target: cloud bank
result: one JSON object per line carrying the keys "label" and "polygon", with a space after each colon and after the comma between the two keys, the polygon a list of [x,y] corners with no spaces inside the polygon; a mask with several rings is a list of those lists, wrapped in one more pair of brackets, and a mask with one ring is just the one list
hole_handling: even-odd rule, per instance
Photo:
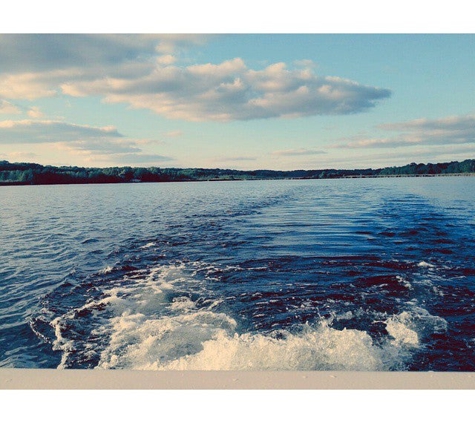
{"label": "cloud bank", "polygon": [[364,112],[374,107],[379,101],[390,97],[391,93],[388,89],[362,85],[354,81],[332,76],[320,76],[315,73],[313,62],[302,60],[296,68],[288,68],[285,63],[275,63],[263,69],[250,69],[240,57],[218,63],[180,65],[177,50],[181,47],[202,42],[203,37],[193,36],[133,35],[5,35],[0,38],[0,97],[10,99],[32,99],[62,94],[72,96],[101,96],[106,102],[127,104],[134,108],[150,110],[167,118],[194,121],[222,121],[276,118],[293,118],[318,115],[340,115]]}
{"label": "cloud bank", "polygon": [[465,116],[453,116],[437,119],[418,119],[405,122],[385,124],[379,126],[377,128],[392,132],[399,132],[394,136],[390,136],[383,138],[379,138],[361,139],[338,145],[341,148],[394,148],[421,145],[443,145],[448,146],[453,145],[475,143],[475,115],[467,115]]}
{"label": "cloud bank", "polygon": [[217,64],[194,65],[186,67],[158,64],[150,74],[135,79],[115,78],[103,78],[90,81],[74,81],[61,86],[63,93],[73,96],[102,95],[108,103],[127,103],[136,108],[146,108],[168,118],[195,121],[209,120],[214,121],[246,120],[278,117],[291,118],[315,115],[351,114],[365,111],[375,106],[376,101],[390,96],[389,90],[365,86],[342,78],[317,76],[310,70],[289,70],[284,63],[274,64],[262,70],[253,70],[248,68],[242,59],[238,58]]}
{"label": "cloud bank", "polygon": [[78,69],[92,69],[112,72],[114,67],[121,73],[120,68],[137,72],[140,68],[139,64],[151,64],[157,55],[173,53],[182,48],[204,42],[207,37],[202,35],[174,34],[167,35],[147,34],[126,35],[126,34],[6,34],[0,36],[0,73],[39,73],[53,70]]}
{"label": "cloud bank", "polygon": [[0,144],[7,145],[35,144],[54,145],[63,150],[68,150],[93,160],[97,159],[128,164],[149,163],[172,161],[172,158],[156,154],[151,154],[142,150],[140,140],[127,139],[113,127],[95,127],[68,123],[60,121],[38,120],[24,120],[16,121],[8,120],[0,122]]}
{"label": "cloud bank", "polygon": [[475,142],[475,115],[467,115],[465,116],[451,116],[443,118],[430,120],[431,119],[419,119],[400,123],[380,125],[380,128],[391,131],[404,132],[403,136],[408,142],[430,144],[441,144],[446,143],[459,144]]}
{"label": "cloud bank", "polygon": [[107,140],[124,137],[115,128],[111,127],[104,127],[100,128],[83,125],[78,125],[57,121],[53,121],[45,120],[41,121],[33,120],[24,120],[16,121],[8,120],[0,122],[0,143],[4,144],[21,143],[50,143],[65,142],[90,139],[99,140]]}

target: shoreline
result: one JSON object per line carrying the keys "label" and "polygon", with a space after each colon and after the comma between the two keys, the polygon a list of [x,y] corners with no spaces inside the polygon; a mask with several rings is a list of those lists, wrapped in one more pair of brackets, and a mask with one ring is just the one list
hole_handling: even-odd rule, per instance
{"label": "shoreline", "polygon": [[267,169],[247,170],[212,168],[187,168],[133,167],[127,166],[123,167],[91,168],[72,166],[55,166],[32,163],[11,163],[7,161],[0,161],[0,185],[54,185],[89,184],[146,183],[152,183],[214,181],[275,180],[300,180],[395,177],[420,177],[475,176],[475,159],[467,159],[461,162],[455,161],[440,163],[412,163],[402,166],[396,166],[373,169],[374,168],[336,169],[332,168],[307,170],[302,169],[286,170],[271,170]]}
{"label": "shoreline", "polygon": [[335,177],[309,178],[302,177],[302,178],[295,177],[283,178],[261,178],[251,179],[247,178],[219,179],[180,180],[158,181],[152,181],[148,182],[144,181],[130,181],[108,182],[58,183],[42,183],[20,182],[0,182],[0,187],[17,186],[53,186],[76,185],[100,185],[109,184],[113,185],[126,184],[150,184],[154,183],[158,184],[167,183],[180,183],[213,182],[235,182],[240,181],[247,182],[269,180],[324,180],[353,179],[369,179],[392,178],[420,178],[443,177],[475,177],[475,173],[448,173],[446,174],[421,174],[399,175],[354,175]]}

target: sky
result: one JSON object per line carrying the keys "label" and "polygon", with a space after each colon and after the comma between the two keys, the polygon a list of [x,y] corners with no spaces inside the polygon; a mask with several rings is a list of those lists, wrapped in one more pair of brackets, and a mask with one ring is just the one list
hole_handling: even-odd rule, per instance
{"label": "sky", "polygon": [[0,35],[0,160],[57,165],[95,167],[130,166],[229,168],[245,170],[268,169],[378,168],[415,162],[432,163],[475,158],[475,38],[474,34],[438,33],[230,33],[97,33],[92,31],[81,33],[7,33]]}

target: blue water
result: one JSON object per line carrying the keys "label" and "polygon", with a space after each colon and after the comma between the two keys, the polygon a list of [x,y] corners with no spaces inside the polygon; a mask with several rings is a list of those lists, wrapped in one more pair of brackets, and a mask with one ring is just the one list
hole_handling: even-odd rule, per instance
{"label": "blue water", "polygon": [[0,189],[0,367],[41,368],[287,370],[475,371],[475,178],[469,177],[261,181],[4,187]]}

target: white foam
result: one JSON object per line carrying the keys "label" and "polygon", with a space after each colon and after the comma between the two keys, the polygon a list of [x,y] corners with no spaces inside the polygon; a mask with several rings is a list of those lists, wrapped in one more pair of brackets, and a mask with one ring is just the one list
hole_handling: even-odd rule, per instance
{"label": "white foam", "polygon": [[316,329],[308,328],[298,335],[288,334],[282,339],[278,339],[258,334],[236,334],[232,337],[221,334],[216,338],[203,343],[203,351],[193,356],[183,357],[165,365],[162,369],[189,369],[262,370],[382,370],[383,366],[379,351],[375,349],[368,334],[357,330],[338,330],[322,325]]}
{"label": "white foam", "polygon": [[419,348],[427,334],[447,330],[447,324],[444,319],[432,315],[414,303],[405,311],[381,321],[385,323],[388,336],[375,343],[367,332],[354,329],[339,330],[332,327],[332,322],[350,320],[366,312],[362,309],[332,316],[313,325],[306,324],[291,332],[278,329],[270,334],[254,333],[240,333],[236,331],[237,322],[226,314],[212,311],[210,307],[206,309],[198,309],[189,297],[176,297],[169,308],[175,314],[153,318],[136,311],[126,312],[111,320],[107,329],[111,339],[110,344],[104,349],[98,367],[103,369],[120,368],[143,370],[334,370],[369,371],[404,370],[413,352]]}
{"label": "white foam", "polygon": [[186,297],[178,297],[173,299],[173,301],[171,305],[171,309],[176,310],[188,310],[196,308],[195,304],[190,298]]}
{"label": "white foam", "polygon": [[150,248],[157,245],[156,244],[155,242],[150,242],[146,244],[141,247],[141,249],[146,249]]}
{"label": "white foam", "polygon": [[348,311],[342,314],[334,316],[338,320],[350,320],[354,318],[354,315],[352,311]]}
{"label": "white foam", "polygon": [[[316,327],[306,326],[300,334],[293,334],[283,331],[279,332],[280,337],[249,333],[241,334],[234,332],[235,322],[224,314],[204,313],[200,312],[193,315],[144,321],[138,316],[122,317],[115,321],[115,333],[110,345],[103,353],[99,369],[123,368],[145,370],[361,370],[372,371],[385,369],[382,350],[374,346],[370,336],[366,332],[355,330],[336,330],[323,323]],[[127,325],[122,321],[123,317],[129,318]]]}
{"label": "white foam", "polygon": [[397,346],[404,345],[413,346],[417,346],[419,343],[419,337],[416,331],[410,328],[409,327],[411,317],[408,312],[403,312],[399,315],[389,318],[386,322],[386,329],[393,338],[392,343]]}
{"label": "white foam", "polygon": [[418,267],[429,268],[435,268],[435,265],[428,263],[424,261],[420,261],[422,262],[418,263]]}
{"label": "white foam", "polygon": [[[132,283],[109,289],[103,301],[116,316],[93,331],[93,336],[109,337],[109,344],[102,350],[98,368],[105,369],[119,368],[157,370],[189,369],[214,370],[383,370],[389,368],[384,362],[385,351],[375,345],[367,332],[352,329],[336,330],[330,326],[331,321],[323,321],[315,326],[305,325],[295,332],[280,331],[267,335],[255,333],[240,333],[236,331],[237,323],[232,317],[214,310],[221,300],[212,299],[206,308],[198,308],[193,300],[186,295],[175,296],[171,301],[167,298],[167,292],[174,292],[181,283],[189,284],[195,281],[184,265],[176,266],[171,265],[154,269],[142,278],[134,279]],[[343,320],[348,320],[354,317],[352,312],[333,317]],[[162,310],[157,314],[156,309]]]}
{"label": "white foam", "polygon": [[425,309],[415,306],[413,303],[410,311],[405,311],[397,315],[392,316],[385,321],[386,325],[386,329],[392,338],[391,343],[395,346],[410,349],[419,347],[422,342],[423,337],[430,334],[437,333],[442,333],[446,331],[448,327],[447,321],[440,317],[432,315]]}
{"label": "white foam", "polygon": [[[170,300],[166,298],[165,288],[172,292],[182,283],[194,283],[193,274],[184,265],[172,266],[155,268],[133,285],[110,290],[110,303],[116,316],[93,334],[109,336],[110,342],[102,352],[98,368],[105,369],[120,368],[144,370],[354,370],[373,371],[402,369],[412,350],[420,345],[413,315],[404,313],[389,318],[385,321],[389,337],[380,344],[375,344],[367,332],[354,329],[336,330],[331,325],[334,320],[343,321],[352,319],[365,311],[361,310],[334,315],[312,326],[304,325],[292,331],[278,331],[268,334],[236,332],[237,322],[227,315],[214,310],[219,300],[211,300],[208,307],[199,309],[189,295],[179,295]],[[153,313],[157,309],[161,309],[160,313]],[[133,301],[129,299],[133,291]]]}
{"label": "white foam", "polygon": [[113,271],[113,267],[112,266],[108,266],[103,269],[99,271],[99,274],[108,274],[112,272]]}
{"label": "white foam", "polygon": [[54,319],[49,323],[55,332],[55,338],[52,343],[52,349],[57,350],[62,352],[61,361],[57,368],[58,369],[63,369],[67,368],[68,360],[71,354],[76,351],[76,345],[73,339],[67,337],[68,332],[67,325],[68,320],[74,320],[77,314],[83,311],[89,311],[96,312],[101,306],[118,301],[117,297],[111,295],[97,301],[92,301],[79,308],[70,310],[65,314]]}
{"label": "white foam", "polygon": [[56,339],[52,342],[52,349],[62,351],[62,355],[60,364],[58,365],[57,369],[65,369],[69,355],[75,350],[74,342],[65,338],[62,334],[63,330],[62,322],[62,318],[58,317],[53,320],[50,324],[54,328],[55,332]]}
{"label": "white foam", "polygon": [[[291,331],[278,330],[270,333],[239,332],[237,322],[216,307],[223,301],[211,295],[194,275],[192,263],[177,265],[160,266],[139,274],[127,275],[109,288],[101,299],[83,306],[91,308],[106,304],[111,318],[100,320],[101,314],[91,334],[91,338],[107,339],[107,344],[101,343],[95,351],[101,355],[97,369],[178,370],[334,370],[367,371],[402,370],[414,351],[419,348],[426,333],[446,329],[446,320],[430,315],[426,310],[417,307],[417,302],[407,302],[408,310],[397,315],[382,317],[389,335],[375,343],[367,332],[355,329],[336,329],[331,326],[336,321],[342,322],[366,315],[367,310],[361,309],[335,314],[312,325],[293,326]],[[71,317],[72,313],[55,320],[56,338],[53,348],[64,351],[60,367],[65,367],[68,359],[75,346],[67,337],[62,328],[64,320]],[[210,298],[198,304],[188,295],[190,283],[198,297]],[[92,343],[86,346],[86,352],[95,347]]]}
{"label": "white foam", "polygon": [[[95,344],[87,343],[79,345],[68,334],[68,321],[73,320],[83,311],[91,311],[96,313],[94,317],[98,325],[92,332],[93,336],[97,335],[102,337],[110,335],[110,320],[106,319],[97,312],[104,308],[104,304],[114,315],[121,315],[120,320],[122,325],[117,327],[118,331],[125,331],[134,326],[127,322],[130,318],[144,318],[159,309],[170,304],[165,295],[174,289],[174,283],[183,282],[183,265],[170,265],[152,269],[151,271],[144,273],[143,277],[132,277],[125,275],[121,280],[111,281],[111,287],[103,292],[103,296],[99,299],[91,301],[79,308],[69,310],[65,314],[55,318],[49,323],[56,333],[52,344],[53,350],[58,350],[62,352],[61,361],[57,369],[62,369],[68,367],[68,362],[71,355],[78,348],[85,353],[92,352],[81,348],[92,348]],[[193,304],[177,301],[175,307],[182,312],[187,307],[193,308]],[[100,272],[104,274],[112,271],[113,267],[108,267]]]}
{"label": "white foam", "polygon": [[398,282],[405,286],[408,290],[412,290],[413,288],[413,287],[410,282],[403,277],[401,276],[396,276]]}
{"label": "white foam", "polygon": [[102,353],[98,368],[158,369],[153,367],[159,362],[163,363],[178,356],[197,353],[202,348],[201,344],[211,338],[219,332],[234,329],[236,322],[223,314],[201,311],[190,315],[184,314],[176,316],[152,319],[142,314],[124,314],[111,320],[112,333],[110,337],[110,344]]}

